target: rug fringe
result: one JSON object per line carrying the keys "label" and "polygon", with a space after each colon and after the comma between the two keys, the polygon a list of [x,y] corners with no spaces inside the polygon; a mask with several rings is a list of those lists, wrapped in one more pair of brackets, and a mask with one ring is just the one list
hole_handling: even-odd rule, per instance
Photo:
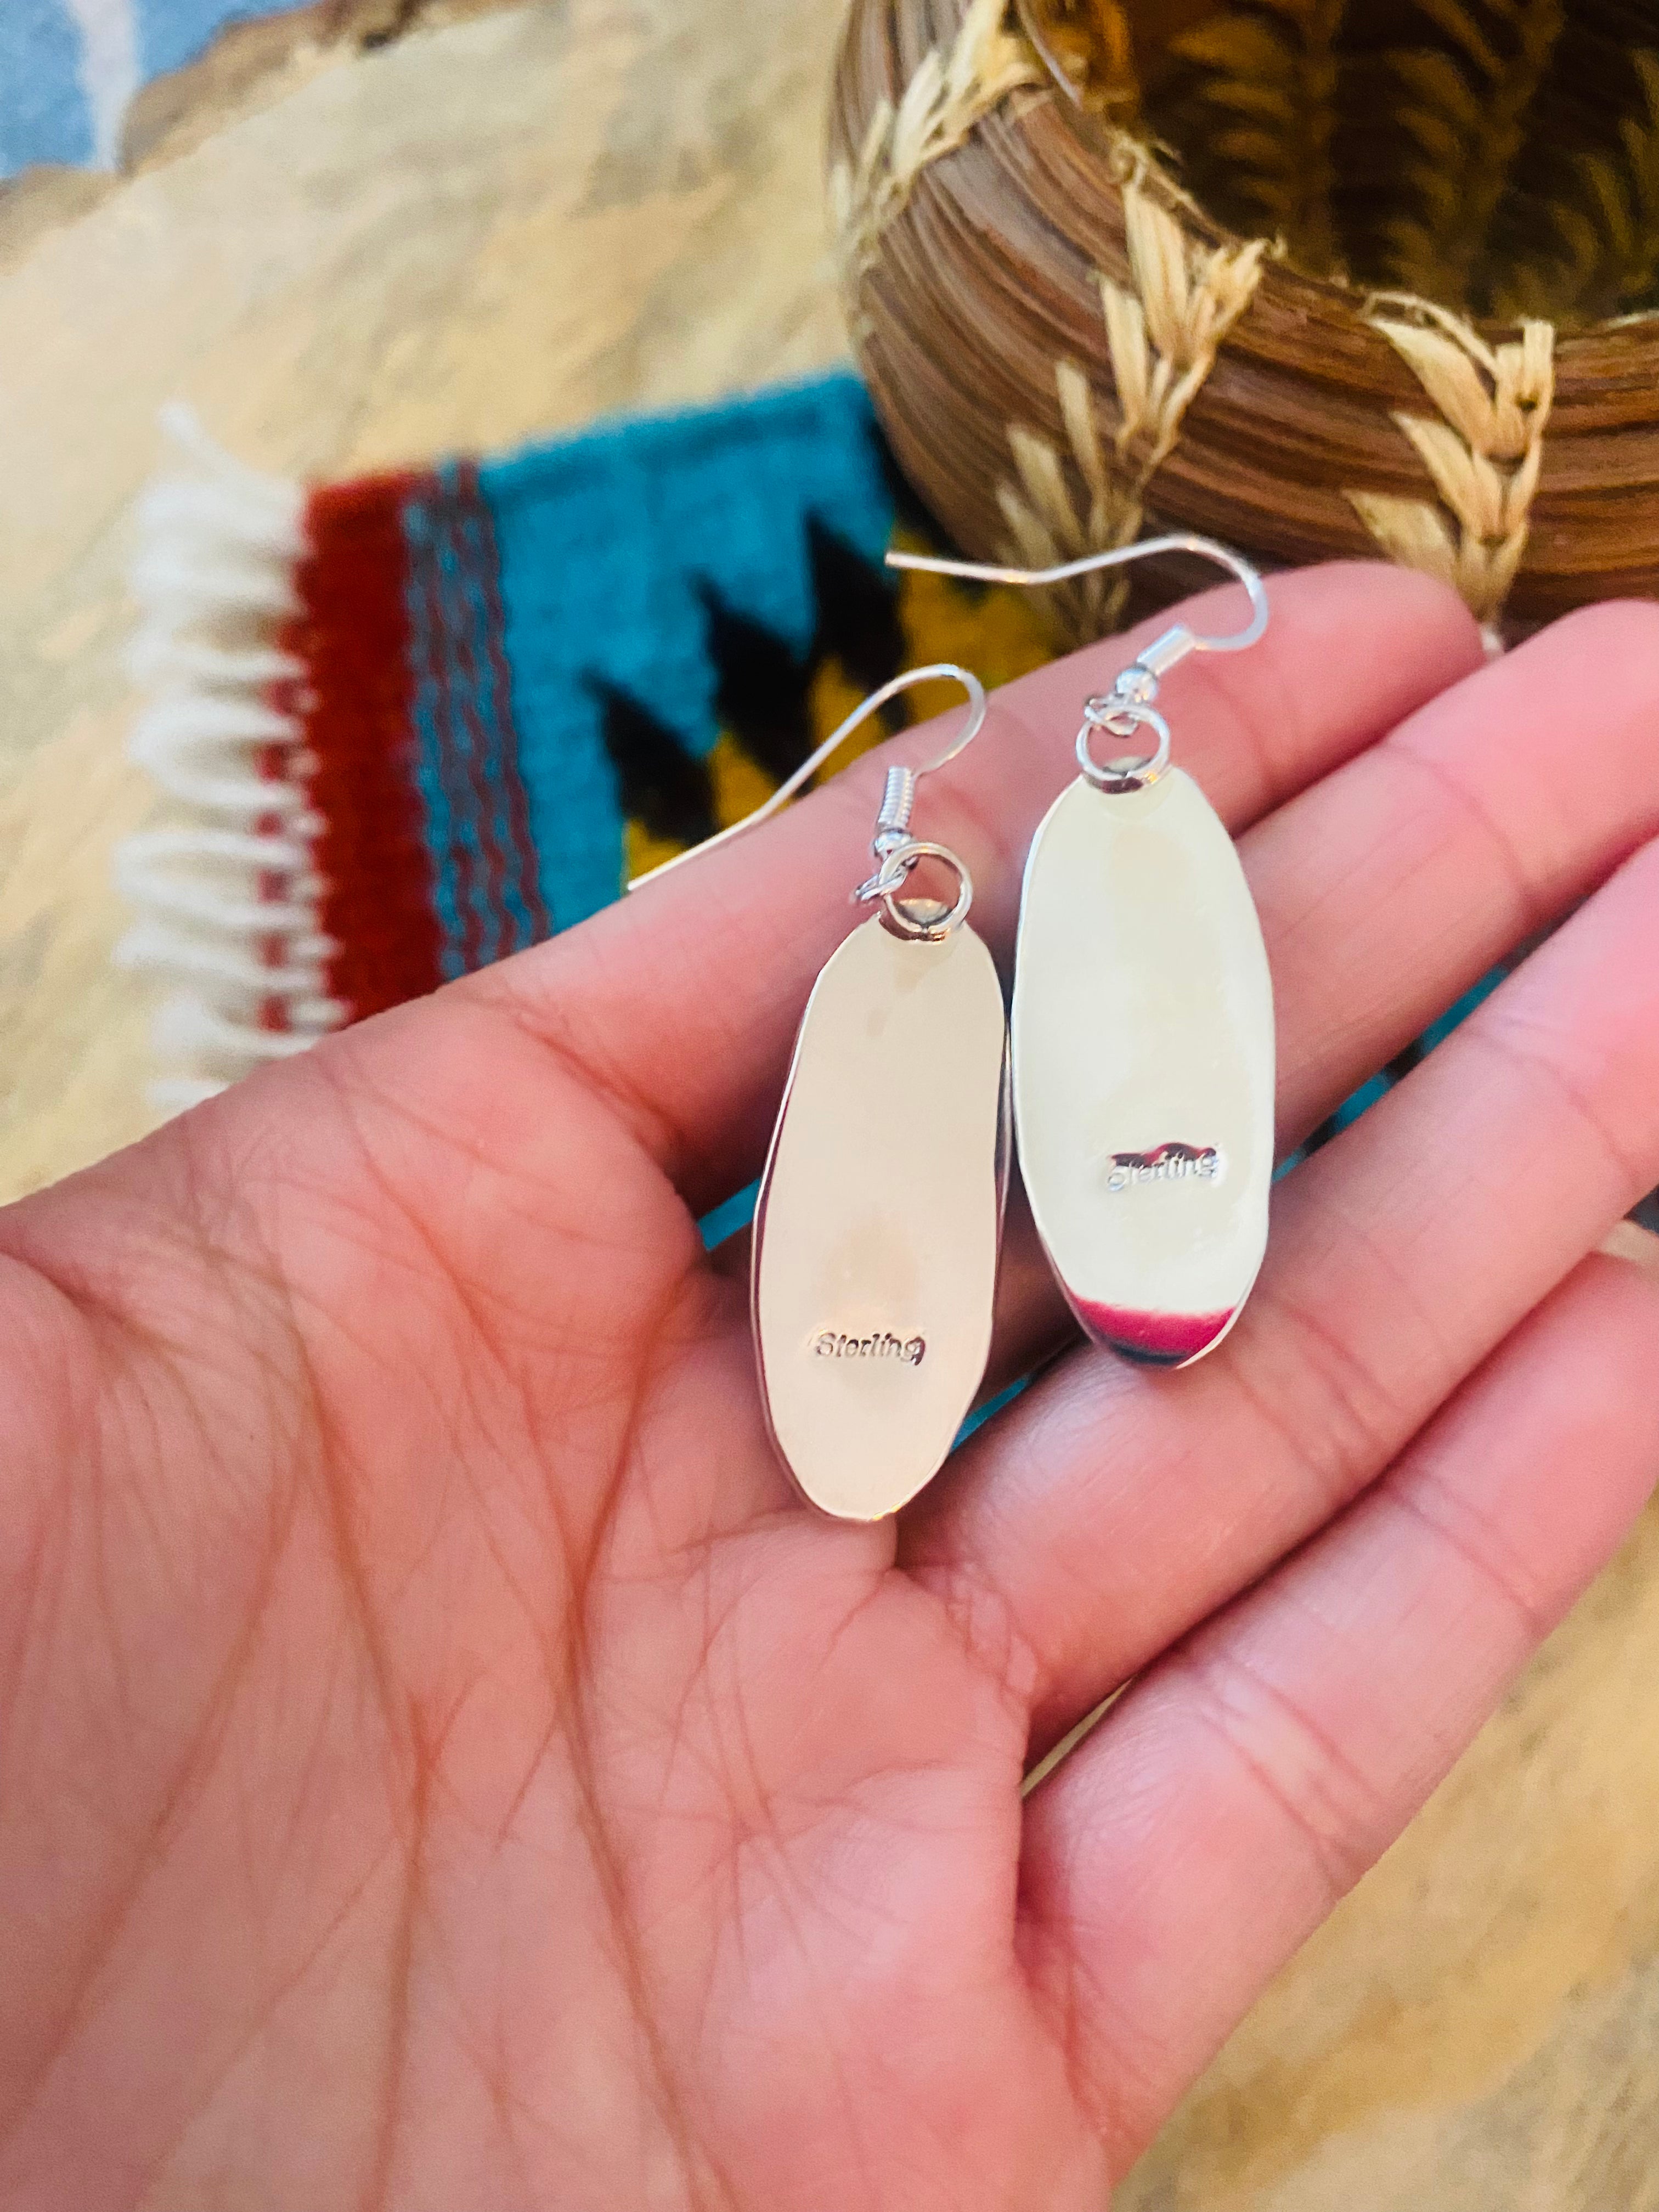
{"label": "rug fringe", "polygon": [[287,696],[305,669],[277,644],[283,623],[297,611],[295,571],[305,547],[303,495],[298,485],[252,471],[216,446],[185,406],[164,409],[161,424],[187,466],[167,466],[139,500],[131,586],[141,612],[128,666],[147,698],[129,738],[129,753],[185,815],[179,825],[139,831],[125,841],[115,857],[118,884],[139,915],[115,952],[118,965],[160,976],[176,987],[158,1010],[153,1036],[167,1073],[149,1088],[156,1107],[175,1112],[215,1094],[259,1065],[300,1052],[344,1021],[348,1009],[327,994],[326,963],[336,948],[322,930],[313,842],[319,828],[304,782],[303,727]]}

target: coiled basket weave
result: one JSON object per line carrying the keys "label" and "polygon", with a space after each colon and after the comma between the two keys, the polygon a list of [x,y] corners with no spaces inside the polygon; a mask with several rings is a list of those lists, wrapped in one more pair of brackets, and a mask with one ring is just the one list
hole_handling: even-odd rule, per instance
{"label": "coiled basket weave", "polygon": [[[1524,629],[1595,598],[1659,591],[1659,0],[853,0],[831,111],[830,199],[854,345],[901,465],[948,532],[973,555],[1042,563],[1126,542],[1154,524],[1201,529],[1278,562],[1382,553],[1449,580],[1485,623]],[[1060,611],[1075,634],[1106,628],[1121,614],[1121,585],[1091,579]]]}

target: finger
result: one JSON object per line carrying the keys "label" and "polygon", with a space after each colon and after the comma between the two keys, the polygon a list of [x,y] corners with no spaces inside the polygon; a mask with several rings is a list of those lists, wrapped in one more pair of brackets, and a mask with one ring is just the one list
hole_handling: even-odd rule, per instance
{"label": "finger", "polygon": [[1036,1741],[1044,1741],[1323,1523],[1394,1457],[1439,1403],[1659,1176],[1659,845],[1646,847],[1413,1075],[1279,1188],[1268,1259],[1255,1298],[1229,1341],[1198,1368],[1171,1376],[1079,1353],[1061,1362],[963,1448],[959,1474],[904,1530],[905,1564],[949,1596],[958,1583],[975,1607],[994,1600],[1030,1660]]}
{"label": "finger", "polygon": [[[783,1080],[788,1050],[815,973],[852,923],[848,893],[863,872],[887,747],[781,817],[559,938],[458,988],[508,1011],[619,1103],[697,1211],[741,1188],[757,1172]],[[1190,663],[1173,682],[1184,761],[1232,826],[1242,826],[1368,744],[1418,704],[1479,663],[1474,626],[1452,594],[1415,574],[1356,563],[1274,578],[1267,638],[1250,652]],[[975,927],[999,950],[1009,939],[1025,848],[1039,815],[1069,775],[1080,707],[1167,619],[1043,669],[998,693],[981,739],[921,793],[917,826],[960,852],[975,882]],[[908,732],[894,744],[898,758],[923,759],[939,732]],[[1210,596],[1218,622],[1231,615],[1225,592]],[[1191,616],[1201,629],[1211,618],[1203,600]]]}
{"label": "finger", "polygon": [[[1605,605],[1560,623],[1426,704],[1380,745],[1277,811],[1249,833],[1245,857],[1271,945],[1276,993],[1285,1016],[1278,1072],[1280,1143],[1286,1152],[1532,933],[1565,914],[1659,829],[1659,761],[1654,745],[1659,623],[1649,605]],[[1564,757],[1563,732],[1581,726],[1587,701],[1595,700],[1595,735],[1587,751]]]}
{"label": "finger", "polygon": [[1504,1686],[1614,1550],[1659,1472],[1659,1279],[1627,1261],[1593,1257],[1511,1338],[1383,1480],[1309,1548],[1163,1660],[1028,1802],[1023,1885],[1027,1951],[1038,1984],[1070,2024],[1073,2060],[1121,2169],[1130,2162],[1267,1982],[1418,1809],[1496,1704]]}
{"label": "finger", "polygon": [[[1659,828],[1659,757],[1654,749],[1656,626],[1650,608],[1609,605],[1561,623],[1429,702],[1385,739],[1258,822],[1241,842],[1274,975],[1279,1032],[1279,1140],[1282,1157],[1541,925],[1559,918]],[[1009,1382],[1075,1331],[1053,1283],[1043,1273],[1003,1286],[993,1370]],[[1596,700],[1594,771],[1563,775],[1562,738],[1590,696]]]}

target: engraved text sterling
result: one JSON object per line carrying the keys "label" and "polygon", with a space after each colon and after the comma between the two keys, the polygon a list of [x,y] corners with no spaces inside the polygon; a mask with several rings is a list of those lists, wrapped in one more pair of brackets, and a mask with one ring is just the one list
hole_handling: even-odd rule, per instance
{"label": "engraved text sterling", "polygon": [[1106,1186],[1114,1194],[1148,1183],[1198,1179],[1214,1182],[1220,1179],[1223,1163],[1216,1147],[1196,1147],[1182,1143],[1165,1143],[1150,1152],[1115,1152]]}
{"label": "engraved text sterling", "polygon": [[912,1366],[920,1366],[926,1352],[926,1340],[918,1334],[902,1339],[888,1332],[860,1337],[824,1330],[813,1338],[813,1352],[819,1358],[896,1359]]}

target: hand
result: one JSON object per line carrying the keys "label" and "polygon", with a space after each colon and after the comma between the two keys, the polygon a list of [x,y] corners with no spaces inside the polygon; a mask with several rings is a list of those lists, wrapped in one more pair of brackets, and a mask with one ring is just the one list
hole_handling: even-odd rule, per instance
{"label": "hand", "polygon": [[[1276,580],[1273,629],[1255,653],[1182,670],[1170,696],[1180,755],[1241,835],[1278,982],[1285,1148],[1538,926],[1589,902],[1422,1069],[1279,1187],[1267,1267],[1243,1322],[1212,1359],[1173,1376],[1067,1349],[895,1525],[834,1525],[795,1502],[762,1432],[740,1260],[703,1258],[695,1220],[757,1171],[811,977],[847,927],[879,768],[866,763],[772,825],[550,944],[252,1080],[128,1153],[0,1217],[0,2199],[7,2208],[347,2208],[1091,2212],[1273,1971],[1410,1817],[1531,1650],[1618,1543],[1659,1457],[1659,1279],[1593,1249],[1659,1169],[1659,614],[1620,606],[1579,615],[1488,668],[1462,609],[1420,578],[1362,566]],[[1002,693],[981,744],[927,789],[928,829],[969,859],[986,935],[1007,953],[1024,845],[1068,767],[1078,700],[1128,657],[1117,640]],[[1000,1361],[1012,1368],[1064,1340],[1064,1318],[1027,1242],[1005,1268]],[[1105,1723],[1022,1805],[1027,1762],[1131,1679]]]}

